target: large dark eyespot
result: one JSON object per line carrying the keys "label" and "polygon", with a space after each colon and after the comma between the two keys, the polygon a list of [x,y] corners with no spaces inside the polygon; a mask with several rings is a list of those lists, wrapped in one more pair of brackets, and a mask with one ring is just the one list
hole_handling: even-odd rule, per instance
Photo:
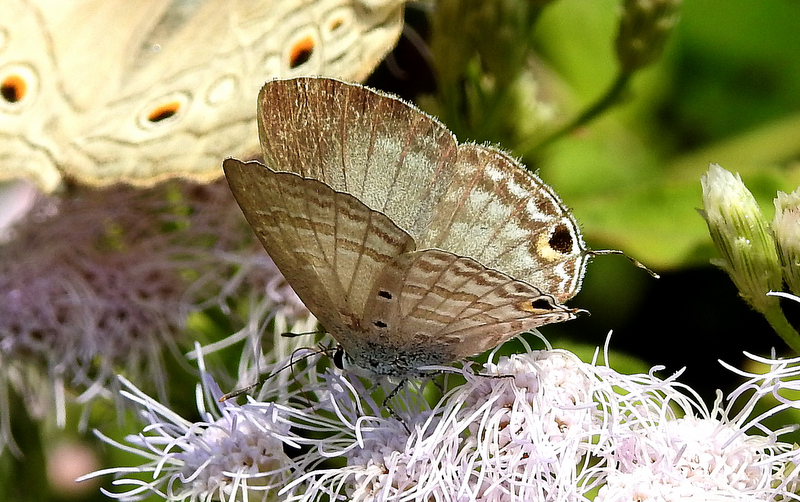
{"label": "large dark eyespot", "polygon": [[554,230],[548,242],[552,249],[561,253],[564,254],[571,252],[573,245],[573,241],[571,233],[566,224],[560,223]]}
{"label": "large dark eyespot", "polygon": [[291,49],[289,55],[289,67],[293,69],[302,65],[310,60],[315,48],[315,42],[313,37],[309,36],[305,36],[294,44]]}

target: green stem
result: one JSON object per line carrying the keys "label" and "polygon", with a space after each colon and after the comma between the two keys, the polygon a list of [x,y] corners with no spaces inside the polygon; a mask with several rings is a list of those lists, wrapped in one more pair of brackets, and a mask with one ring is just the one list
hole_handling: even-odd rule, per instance
{"label": "green stem", "polygon": [[762,312],[765,317],[771,326],[783,340],[796,354],[800,354],[800,334],[790,325],[779,306],[775,308],[770,308]]}
{"label": "green stem", "polygon": [[558,128],[542,140],[531,140],[521,145],[517,150],[524,158],[533,155],[537,155],[545,147],[556,140],[587,124],[595,118],[602,112],[621,101],[621,97],[632,75],[631,72],[620,70],[611,86],[608,89],[601,97],[571,121]]}

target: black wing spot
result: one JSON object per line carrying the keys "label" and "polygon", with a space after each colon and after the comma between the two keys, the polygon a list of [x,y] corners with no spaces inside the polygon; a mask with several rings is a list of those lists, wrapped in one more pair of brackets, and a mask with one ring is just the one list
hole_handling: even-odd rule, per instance
{"label": "black wing spot", "polygon": [[342,347],[337,347],[332,357],[333,363],[336,368],[340,369],[344,369],[344,359],[345,353]]}
{"label": "black wing spot", "polygon": [[539,298],[539,299],[532,301],[532,307],[536,309],[547,310],[553,310],[554,308],[552,302],[545,298]]}
{"label": "black wing spot", "polygon": [[378,296],[383,297],[381,298],[391,299],[394,297],[393,296],[390,292],[382,290],[380,292],[379,290]]}
{"label": "black wing spot", "polygon": [[549,240],[549,244],[552,249],[563,254],[569,253],[573,247],[573,239],[570,231],[566,224],[560,223],[554,230]]}
{"label": "black wing spot", "polygon": [[381,328],[386,328],[387,326],[388,325],[384,322],[379,320],[373,323],[376,327]]}

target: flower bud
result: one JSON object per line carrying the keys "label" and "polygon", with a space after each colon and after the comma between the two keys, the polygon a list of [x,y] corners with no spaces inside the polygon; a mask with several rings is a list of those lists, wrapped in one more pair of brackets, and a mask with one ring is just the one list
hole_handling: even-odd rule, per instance
{"label": "flower bud", "polygon": [[800,295],[800,188],[789,194],[778,192],[775,202],[775,214],[772,225],[772,229],[782,269],[784,283],[793,294]]}
{"label": "flower bud", "polygon": [[742,182],[738,174],[734,175],[715,164],[711,164],[706,174],[701,177],[703,193],[704,210],[700,211],[708,226],[713,241],[721,255],[721,259],[711,261],[728,273],[744,299],[758,311],[763,313],[777,307],[777,298],[765,296],[770,291],[782,291],[781,267],[775,244],[768,225],[755,199]]}
{"label": "flower bud", "polygon": [[680,4],[680,0],[624,0],[623,9],[616,44],[617,55],[623,71],[632,72],[653,62],[660,57],[667,39],[678,19],[677,10]]}

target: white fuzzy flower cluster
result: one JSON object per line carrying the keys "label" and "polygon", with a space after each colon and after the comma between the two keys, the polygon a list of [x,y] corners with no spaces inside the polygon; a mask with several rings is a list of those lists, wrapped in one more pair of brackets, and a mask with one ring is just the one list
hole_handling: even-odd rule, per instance
{"label": "white fuzzy flower cluster", "polygon": [[[779,436],[791,430],[770,431],[753,415],[757,402],[794,385],[800,372],[800,361],[765,361],[772,369],[766,374],[742,374],[748,380],[729,397],[725,408],[721,396],[710,413],[695,394],[672,377],[664,380],[653,375],[623,375],[603,365],[585,363],[565,350],[526,352],[487,363],[479,376],[467,370],[445,375],[445,382],[462,377],[467,381],[450,389],[431,407],[423,397],[434,387],[406,385],[384,406],[382,388],[372,396],[356,376],[307,370],[296,378],[306,379],[297,394],[261,392],[258,398],[273,401],[221,406],[216,414],[201,409],[205,422],[189,424],[135,390],[127,395],[145,409],[149,425],[124,448],[150,458],[150,462],[137,468],[105,470],[123,476],[116,485],[134,484],[134,489],[112,496],[134,501],[153,491],[168,500],[279,500],[305,502],[328,500],[375,501],[680,501],[690,497],[700,500],[796,500],[799,457],[790,444],[779,442]],[[800,407],[800,403],[784,396],[775,410]],[[217,397],[219,392],[206,376],[205,392]],[[133,473],[146,473],[150,480],[134,479]]]}

